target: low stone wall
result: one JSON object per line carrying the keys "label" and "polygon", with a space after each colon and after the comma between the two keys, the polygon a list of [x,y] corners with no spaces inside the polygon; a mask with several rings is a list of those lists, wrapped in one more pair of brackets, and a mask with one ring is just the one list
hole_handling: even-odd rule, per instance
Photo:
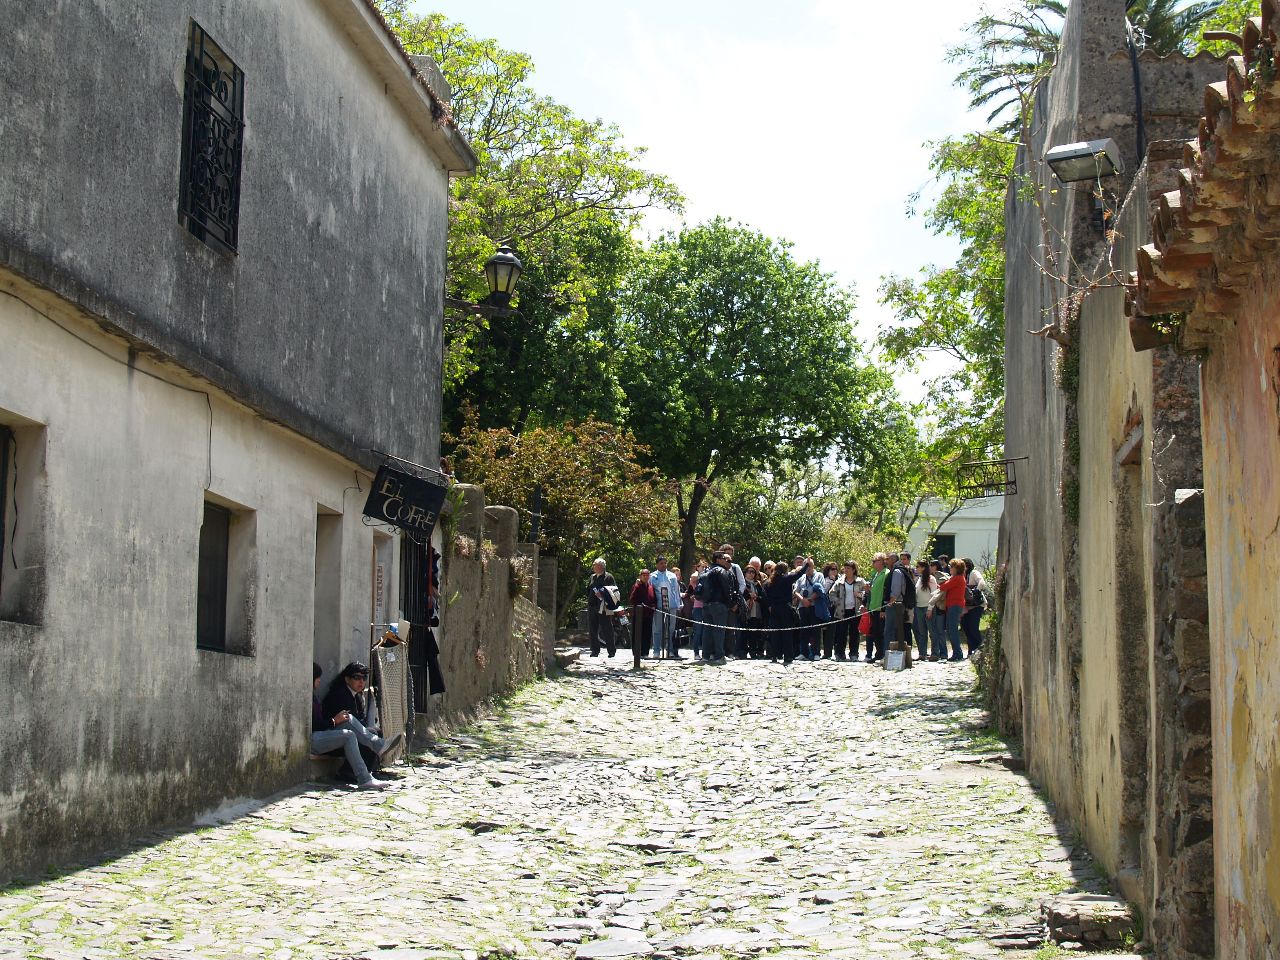
{"label": "low stone wall", "polygon": [[419,715],[418,731],[428,738],[472,716],[477,707],[547,673],[553,657],[553,622],[551,616],[528,598],[536,594],[538,565],[537,546],[517,544],[518,514],[512,507],[487,506],[483,489],[470,485],[457,485],[458,505],[446,526],[441,563],[441,622],[437,635],[446,693],[431,698],[426,715]]}

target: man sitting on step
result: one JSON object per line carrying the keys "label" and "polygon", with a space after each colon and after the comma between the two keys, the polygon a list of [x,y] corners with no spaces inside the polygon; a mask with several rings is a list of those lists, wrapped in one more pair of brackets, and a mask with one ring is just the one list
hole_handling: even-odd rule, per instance
{"label": "man sitting on step", "polygon": [[388,784],[373,777],[369,768],[376,769],[384,756],[403,741],[403,732],[388,741],[369,731],[363,723],[367,718],[366,700],[362,695],[367,684],[368,668],[363,664],[352,661],[334,681],[322,703],[318,693],[322,672],[318,664],[313,664],[313,731],[311,737],[311,752],[318,755],[344,753],[346,759],[339,773],[339,778],[353,780],[361,790],[385,789]]}

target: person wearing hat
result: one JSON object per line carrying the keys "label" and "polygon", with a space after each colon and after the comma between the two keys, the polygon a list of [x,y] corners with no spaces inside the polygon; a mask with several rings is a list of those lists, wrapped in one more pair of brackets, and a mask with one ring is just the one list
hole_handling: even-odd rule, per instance
{"label": "person wearing hat", "polygon": [[[388,740],[378,735],[377,725],[370,719],[369,708],[372,698],[368,693],[369,667],[358,661],[351,661],[333,681],[322,703],[323,715],[331,721],[333,728],[351,729],[362,748],[366,764],[371,769],[377,769],[383,756],[400,744],[404,737],[403,732]],[[351,764],[351,772],[359,783],[359,771]]]}
{"label": "person wearing hat", "polygon": [[[387,784],[374,778],[363,755],[361,738],[353,725],[348,711],[326,712],[318,693],[322,674],[322,668],[313,662],[313,722],[309,748],[313,754],[320,755],[333,754],[341,750],[345,756],[344,771],[353,777],[359,789],[378,790],[386,788]],[[399,742],[398,739],[390,743],[381,740],[389,748]],[[382,739],[369,736],[365,733],[371,743]],[[373,753],[375,761],[380,758],[378,754]]]}

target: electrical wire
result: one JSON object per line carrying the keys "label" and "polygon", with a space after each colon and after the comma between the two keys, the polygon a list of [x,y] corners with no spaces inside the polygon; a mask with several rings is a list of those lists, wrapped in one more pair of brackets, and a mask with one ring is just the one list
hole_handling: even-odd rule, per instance
{"label": "electrical wire", "polygon": [[127,360],[114,355],[76,332],[25,298],[8,290],[0,290],[0,293],[20,302],[73,338],[103,356],[142,375],[188,393],[199,394],[205,398],[208,411],[208,436],[207,475],[206,490],[212,486],[212,448],[213,414],[211,395],[205,390],[187,386],[137,366]]}

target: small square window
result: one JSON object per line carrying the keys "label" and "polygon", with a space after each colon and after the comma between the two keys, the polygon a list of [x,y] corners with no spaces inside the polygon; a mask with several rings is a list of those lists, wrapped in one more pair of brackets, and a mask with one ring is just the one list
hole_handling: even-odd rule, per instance
{"label": "small square window", "polygon": [[192,20],[185,69],[183,127],[180,194],[180,217],[193,235],[219,250],[235,252],[238,242],[238,214],[243,137],[244,74],[199,25]]}

